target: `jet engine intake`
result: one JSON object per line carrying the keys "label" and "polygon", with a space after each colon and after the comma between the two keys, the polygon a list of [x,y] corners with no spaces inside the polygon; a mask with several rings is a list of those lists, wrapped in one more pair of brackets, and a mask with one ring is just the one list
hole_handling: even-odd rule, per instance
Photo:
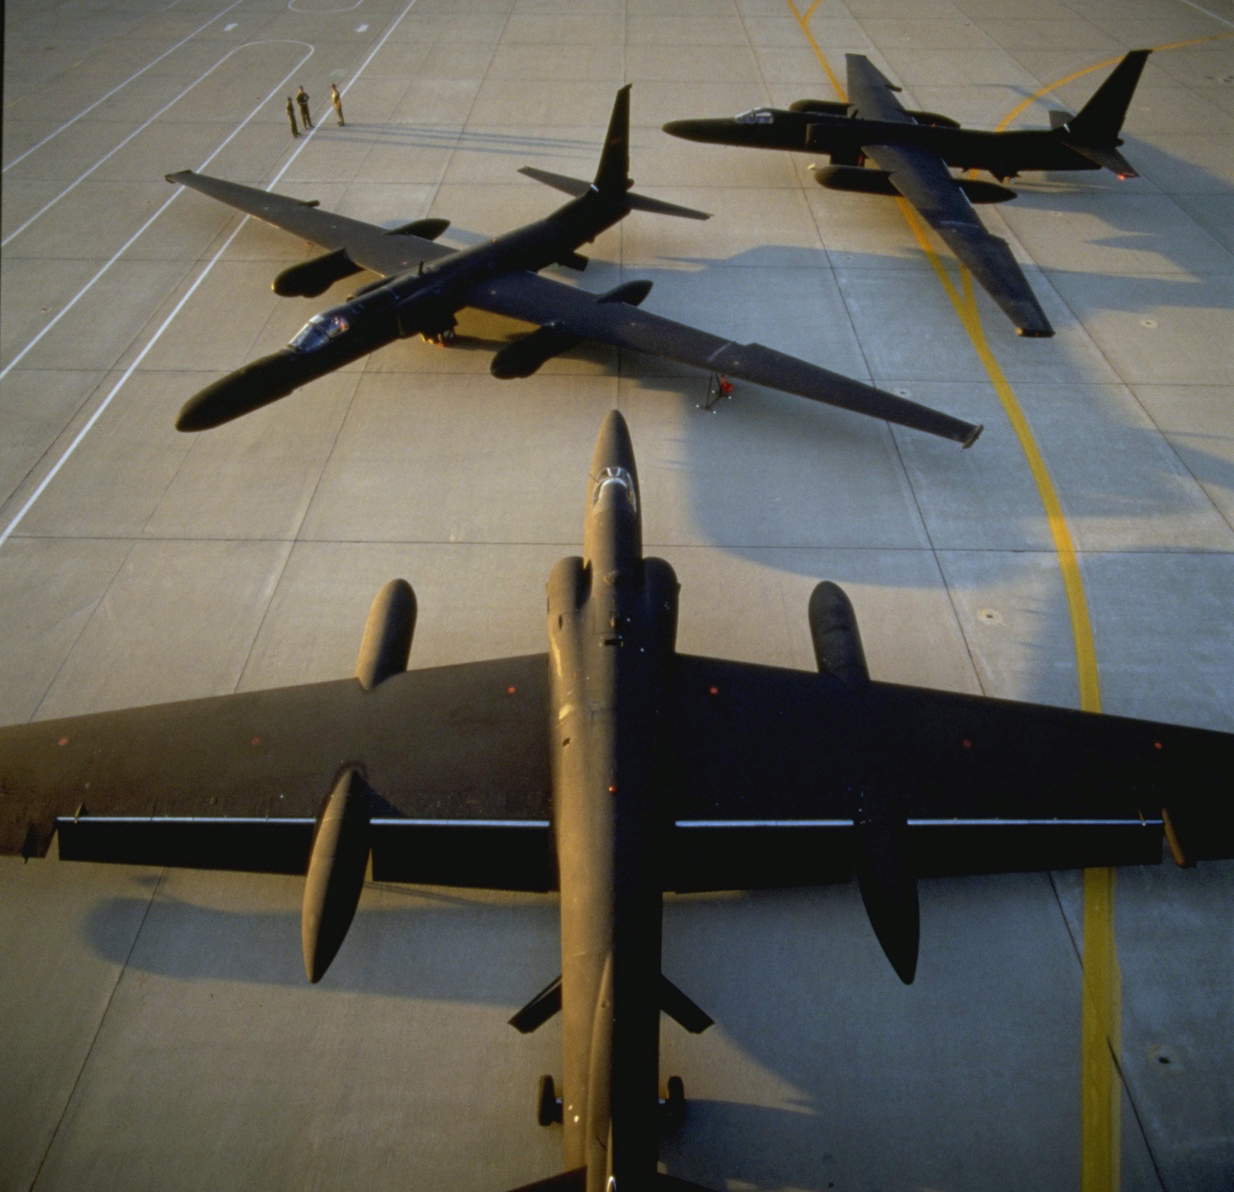
{"label": "jet engine intake", "polygon": [[350,258],[345,247],[333,252],[290,267],[279,273],[272,284],[273,291],[281,297],[315,297],[325,292],[334,282],[362,271]]}

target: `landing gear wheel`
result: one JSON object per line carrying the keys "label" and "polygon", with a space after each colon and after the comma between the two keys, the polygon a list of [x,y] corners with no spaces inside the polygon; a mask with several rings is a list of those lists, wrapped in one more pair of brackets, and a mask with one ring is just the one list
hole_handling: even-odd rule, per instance
{"label": "landing gear wheel", "polygon": [[562,1121],[562,1104],[556,1093],[554,1081],[552,1075],[544,1075],[539,1079],[537,1094],[537,1121],[540,1126],[547,1127]]}
{"label": "landing gear wheel", "polygon": [[684,1120],[685,1110],[684,1083],[679,1076],[671,1076],[667,1082],[667,1096],[661,1103],[662,1120],[665,1130],[670,1132],[678,1129]]}

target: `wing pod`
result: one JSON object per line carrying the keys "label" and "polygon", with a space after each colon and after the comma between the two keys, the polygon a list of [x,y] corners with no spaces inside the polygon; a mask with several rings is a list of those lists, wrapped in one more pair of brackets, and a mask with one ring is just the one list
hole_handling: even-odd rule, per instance
{"label": "wing pod", "polygon": [[599,296],[596,301],[600,304],[615,303],[622,303],[633,306],[639,307],[649,294],[653,286],[653,281],[642,279],[637,279],[622,284]]}
{"label": "wing pod", "polygon": [[356,669],[356,677],[365,691],[370,691],[391,676],[405,671],[413,638],[417,612],[415,595],[410,585],[404,579],[395,579],[383,586],[372,602],[365,629]]}
{"label": "wing pod", "polygon": [[[584,337],[564,331],[557,323],[550,323],[499,350],[492,361],[491,374],[498,379],[526,378],[534,374],[548,360],[576,346]],[[631,280],[595,298],[598,304],[619,303],[637,306],[649,295],[653,282],[645,280]]]}
{"label": "wing pod", "polygon": [[[828,166],[812,167],[816,182],[823,187],[834,190],[891,196],[898,196],[899,192],[891,182],[889,171],[870,168],[833,164]],[[977,179],[957,178],[954,182],[973,204],[1005,202],[1016,197],[1016,192],[1010,188],[991,182]]]}
{"label": "wing pod", "polygon": [[358,769],[349,766],[338,780],[318,821],[309,862],[302,909],[302,942],[306,973],[311,983],[317,983],[325,973],[338,951],[354,917],[363,885],[371,844],[371,819],[370,804],[373,794]]}
{"label": "wing pod", "polygon": [[491,364],[491,372],[494,377],[500,379],[526,378],[532,375],[547,361],[577,345],[583,337],[561,330],[558,324],[550,323],[506,346],[496,353]]}
{"label": "wing pod", "polygon": [[279,273],[272,284],[273,291],[281,297],[315,297],[325,292],[334,282],[359,272],[361,268],[352,261],[344,247],[333,252],[293,266]]}
{"label": "wing pod", "polygon": [[389,230],[387,234],[393,236],[413,236],[430,241],[434,241],[450,227],[450,221],[443,218],[426,218],[414,221]]}
{"label": "wing pod", "polygon": [[821,673],[833,675],[855,690],[863,687],[869,680],[868,670],[852,604],[844,590],[833,582],[825,581],[816,586],[809,601],[808,620],[818,668]]}
{"label": "wing pod", "polygon": [[[887,785],[879,780],[877,759],[870,759],[852,811],[855,837],[855,868],[862,900],[874,932],[894,970],[906,985],[914,980],[919,946],[919,904],[916,880],[908,855],[907,822],[903,811],[887,794]],[[855,614],[849,597],[836,583],[822,582],[814,590],[809,603],[808,618],[819,671],[839,679],[864,703],[870,679]]]}

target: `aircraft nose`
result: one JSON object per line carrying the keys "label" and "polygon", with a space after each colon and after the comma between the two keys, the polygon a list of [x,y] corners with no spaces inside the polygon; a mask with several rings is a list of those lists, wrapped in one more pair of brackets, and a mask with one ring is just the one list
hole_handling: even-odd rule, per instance
{"label": "aircraft nose", "polygon": [[687,119],[668,122],[662,126],[662,130],[671,135],[684,139],[701,142],[712,142],[720,139],[731,120]]}
{"label": "aircraft nose", "polygon": [[182,408],[176,420],[176,429],[185,432],[196,432],[214,428],[266,405],[288,394],[306,379],[300,374],[294,355],[285,349],[253,362],[212,384],[189,400]]}
{"label": "aircraft nose", "polygon": [[635,468],[633,448],[627,425],[620,411],[612,410],[606,417],[599,432],[594,449],[591,472],[593,479],[619,468],[634,476]]}

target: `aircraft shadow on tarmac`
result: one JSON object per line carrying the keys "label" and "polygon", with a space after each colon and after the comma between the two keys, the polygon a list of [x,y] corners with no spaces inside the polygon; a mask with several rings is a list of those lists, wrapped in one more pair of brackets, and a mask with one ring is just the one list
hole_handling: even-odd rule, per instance
{"label": "aircraft shadow on tarmac", "polygon": [[[665,918],[665,971],[714,1016],[730,1046],[718,1061],[748,1100],[690,1097],[685,1127],[662,1143],[661,1155],[672,1173],[715,1188],[732,1179],[754,1188],[827,1189],[840,1163],[851,1175],[855,1155],[875,1184],[934,1187],[966,1185],[974,1172],[1032,1172],[1048,1157],[1069,1166],[1078,1108],[1080,970],[1072,934],[1081,901],[1074,882],[1055,885],[1044,874],[923,881],[922,972],[913,988],[902,986],[887,967],[852,886],[668,900]],[[467,898],[440,891],[380,885],[378,891],[407,896],[408,909],[361,909],[339,959],[298,1014],[335,996],[365,995],[516,1007],[560,964],[555,897]],[[85,924],[88,945],[108,961],[177,980],[253,983],[303,989],[297,910],[231,913],[163,896],[152,905],[133,948],[111,924],[140,922],[145,898],[100,901]],[[1128,990],[1124,1019],[1124,1074],[1135,1096],[1160,1097],[1144,1085],[1155,1077],[1142,1036],[1156,1029],[1158,1001],[1203,1015],[1204,1000],[1190,1004],[1201,985],[1210,1001],[1224,996],[1212,978],[1221,959],[1211,958],[1202,981],[1186,966],[1159,966],[1134,938],[1121,938]],[[1179,875],[1154,869],[1126,874],[1145,910],[1172,899],[1219,922],[1233,866],[1227,864]],[[716,1059],[710,1036],[691,1036],[664,1020],[662,1074],[685,1073],[687,1093],[706,1084]],[[1171,1150],[1170,1121],[1148,1126],[1154,1153],[1194,1174],[1195,1156]],[[1227,1047],[1194,1052],[1192,1078],[1220,1083]],[[1154,928],[1130,910],[1133,934]]]}

